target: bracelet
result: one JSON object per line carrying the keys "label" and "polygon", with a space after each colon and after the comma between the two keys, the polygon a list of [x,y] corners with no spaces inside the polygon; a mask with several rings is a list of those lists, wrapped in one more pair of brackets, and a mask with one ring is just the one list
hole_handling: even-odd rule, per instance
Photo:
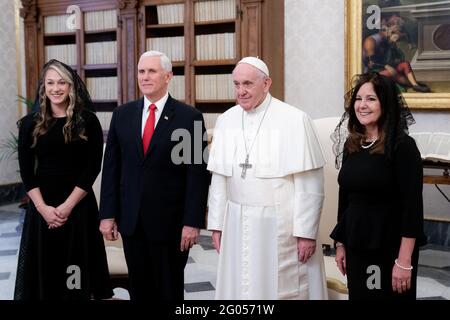
{"label": "bracelet", "polygon": [[336,248],[339,247],[344,247],[344,244],[339,242],[336,242],[335,246]]}
{"label": "bracelet", "polygon": [[44,203],[40,203],[36,205],[35,203],[35,207],[36,209],[41,206],[45,204]]}
{"label": "bracelet", "polygon": [[413,266],[412,265],[408,267],[405,267],[401,265],[398,263],[398,259],[394,259],[396,260],[394,261],[396,266],[404,270],[412,270],[413,268]]}

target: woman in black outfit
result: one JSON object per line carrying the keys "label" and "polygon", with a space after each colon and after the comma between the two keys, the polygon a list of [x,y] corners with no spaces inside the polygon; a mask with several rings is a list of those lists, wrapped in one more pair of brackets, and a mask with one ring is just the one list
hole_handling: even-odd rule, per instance
{"label": "woman in black outfit", "polygon": [[113,293],[111,288],[103,238],[99,230],[98,210],[92,186],[100,170],[103,150],[103,136],[101,126],[94,112],[92,102],[84,84],[78,76],[71,68],[56,60],[51,60],[44,67],[39,87],[38,102],[40,110],[27,115],[19,121],[19,139],[18,148],[20,172],[26,191],[31,199],[26,213],[20,249],[14,298],[22,300],[77,300],[104,299],[112,297]]}
{"label": "woman in black outfit", "polygon": [[349,299],[416,299],[417,271],[419,247],[426,242],[423,232],[423,211],[422,188],[423,173],[421,157],[414,140],[408,134],[408,127],[414,120],[394,81],[375,73],[368,73],[357,77],[354,88],[346,95],[346,111],[333,135],[337,168],[342,163],[338,178],[339,188],[338,223],[330,235],[336,242],[336,262],[341,272],[347,275]]}

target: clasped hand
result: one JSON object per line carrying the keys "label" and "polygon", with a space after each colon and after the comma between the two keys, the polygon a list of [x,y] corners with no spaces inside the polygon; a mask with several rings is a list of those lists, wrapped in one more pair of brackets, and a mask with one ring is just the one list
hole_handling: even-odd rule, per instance
{"label": "clasped hand", "polygon": [[65,224],[72,211],[73,208],[64,203],[55,208],[54,206],[44,205],[37,209],[47,223],[49,229],[58,228]]}

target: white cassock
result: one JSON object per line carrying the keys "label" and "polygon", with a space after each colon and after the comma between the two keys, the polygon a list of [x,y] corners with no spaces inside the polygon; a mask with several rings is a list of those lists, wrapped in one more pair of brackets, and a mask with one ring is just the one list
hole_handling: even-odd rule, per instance
{"label": "white cassock", "polygon": [[[216,299],[327,299],[326,282],[321,244],[317,242],[316,252],[305,264],[298,262],[297,237],[316,239],[323,200],[323,166],[325,162],[320,144],[310,118],[302,111],[268,95],[262,104],[251,112],[244,112],[240,106],[233,107],[218,118],[214,132],[208,165],[208,169],[213,173],[208,204],[208,230],[222,230],[216,288]],[[247,154],[244,142],[245,137],[248,151],[256,135],[256,140],[249,154],[249,163],[253,166],[247,170],[245,179],[241,178],[242,169],[239,165],[244,163]],[[258,127],[264,117],[258,134]],[[242,120],[245,128],[243,133]]]}

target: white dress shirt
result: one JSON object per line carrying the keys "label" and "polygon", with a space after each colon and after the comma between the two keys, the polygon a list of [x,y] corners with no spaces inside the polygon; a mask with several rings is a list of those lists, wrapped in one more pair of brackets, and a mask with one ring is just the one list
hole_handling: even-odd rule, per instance
{"label": "white dress shirt", "polygon": [[150,109],[149,108],[152,103],[154,103],[157,107],[155,111],[155,129],[163,110],[165,105],[168,99],[168,92],[166,92],[166,94],[159,100],[155,102],[150,101],[145,95],[144,98],[144,106],[142,114],[141,136],[143,136],[146,123],[150,113]]}

